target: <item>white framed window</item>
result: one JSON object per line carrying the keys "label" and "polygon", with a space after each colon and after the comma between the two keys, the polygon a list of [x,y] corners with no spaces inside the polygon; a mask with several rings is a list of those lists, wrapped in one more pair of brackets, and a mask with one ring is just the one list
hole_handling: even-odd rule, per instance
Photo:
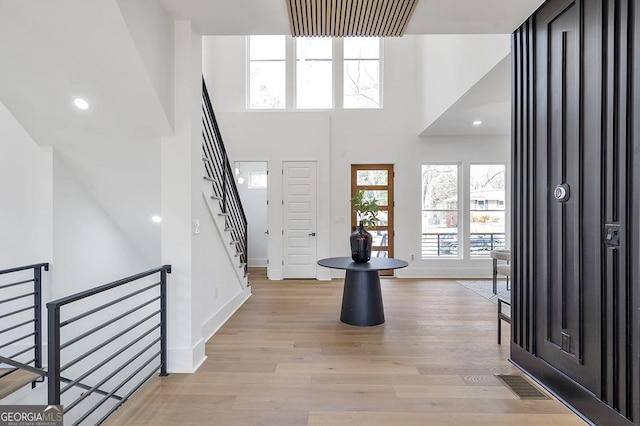
{"label": "white framed window", "polygon": [[422,214],[422,258],[445,257],[460,258],[458,248],[459,236],[458,232],[459,204],[459,164],[423,164],[422,169],[422,192],[421,196]]}
{"label": "white framed window", "polygon": [[285,36],[249,36],[249,74],[248,78],[249,94],[248,104],[250,109],[284,109],[286,105],[286,44]]}
{"label": "white framed window", "polygon": [[267,172],[248,172],[248,189],[267,189]]}
{"label": "white framed window", "polygon": [[333,67],[332,38],[326,37],[302,37],[296,39],[296,108],[301,109],[317,108],[322,109],[329,109],[333,107],[333,78],[332,71]]}
{"label": "white framed window", "polygon": [[506,164],[480,164],[474,163],[448,164],[422,164],[422,191],[421,195],[422,209],[422,258],[459,258],[472,259],[489,257],[490,250],[506,247]]}
{"label": "white framed window", "polygon": [[505,209],[506,187],[505,177],[506,171],[506,164],[469,164],[469,193],[470,219],[469,254],[471,258],[482,257],[487,257],[492,249],[505,247],[506,225],[506,213]]}
{"label": "white framed window", "polygon": [[372,37],[352,37],[342,38],[273,36],[247,36],[247,108],[256,110],[315,109],[330,109],[337,105],[347,109],[367,108],[374,109],[382,107],[381,75],[382,65],[382,39]]}
{"label": "white framed window", "polygon": [[348,37],[344,38],[343,91],[343,104],[345,109],[354,108],[380,108],[381,104],[380,99],[380,42],[379,38],[373,37]]}

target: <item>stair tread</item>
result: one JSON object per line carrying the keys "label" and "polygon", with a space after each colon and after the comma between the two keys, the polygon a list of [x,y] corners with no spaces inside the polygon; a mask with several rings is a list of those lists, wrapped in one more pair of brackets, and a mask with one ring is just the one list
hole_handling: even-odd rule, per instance
{"label": "stair tread", "polygon": [[[0,379],[0,399],[4,398],[28,384],[34,381],[40,377],[39,375],[23,370],[19,369]],[[0,375],[10,370],[8,369],[0,369]]]}

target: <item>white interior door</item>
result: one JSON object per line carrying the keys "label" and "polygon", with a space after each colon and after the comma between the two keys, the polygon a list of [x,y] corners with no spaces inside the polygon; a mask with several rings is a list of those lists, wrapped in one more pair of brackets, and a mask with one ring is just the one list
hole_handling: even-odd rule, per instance
{"label": "white interior door", "polygon": [[293,161],[295,162],[283,162],[283,278],[316,278],[317,245],[316,247],[317,198],[316,162]]}

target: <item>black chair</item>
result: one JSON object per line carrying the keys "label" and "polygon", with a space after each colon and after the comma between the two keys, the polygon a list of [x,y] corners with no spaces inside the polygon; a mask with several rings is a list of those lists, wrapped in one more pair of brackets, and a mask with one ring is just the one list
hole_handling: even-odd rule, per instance
{"label": "black chair", "polygon": [[511,319],[510,315],[511,311],[511,307],[510,302],[499,298],[498,301],[497,333],[497,343],[501,345],[501,320],[511,324]]}

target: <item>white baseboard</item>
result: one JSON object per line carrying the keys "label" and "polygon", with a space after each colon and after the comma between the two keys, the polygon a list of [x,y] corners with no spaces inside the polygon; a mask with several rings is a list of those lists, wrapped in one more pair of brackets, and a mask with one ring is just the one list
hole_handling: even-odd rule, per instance
{"label": "white baseboard", "polygon": [[168,367],[167,369],[169,373],[195,373],[206,359],[205,350],[205,339],[200,339],[192,348],[168,348],[167,353],[168,363]]}
{"label": "white baseboard", "polygon": [[448,279],[453,278],[484,278],[491,279],[491,267],[476,267],[472,266],[468,267],[453,266],[449,267],[411,267],[395,270],[395,276],[399,278],[444,278]]}
{"label": "white baseboard", "polygon": [[241,291],[224,306],[205,321],[202,326],[202,335],[206,337],[205,342],[209,340],[230,317],[248,300],[251,295],[251,288],[247,287]]}
{"label": "white baseboard", "polygon": [[265,257],[264,259],[260,258],[249,258],[248,261],[248,266],[251,267],[267,267],[267,260]]}

